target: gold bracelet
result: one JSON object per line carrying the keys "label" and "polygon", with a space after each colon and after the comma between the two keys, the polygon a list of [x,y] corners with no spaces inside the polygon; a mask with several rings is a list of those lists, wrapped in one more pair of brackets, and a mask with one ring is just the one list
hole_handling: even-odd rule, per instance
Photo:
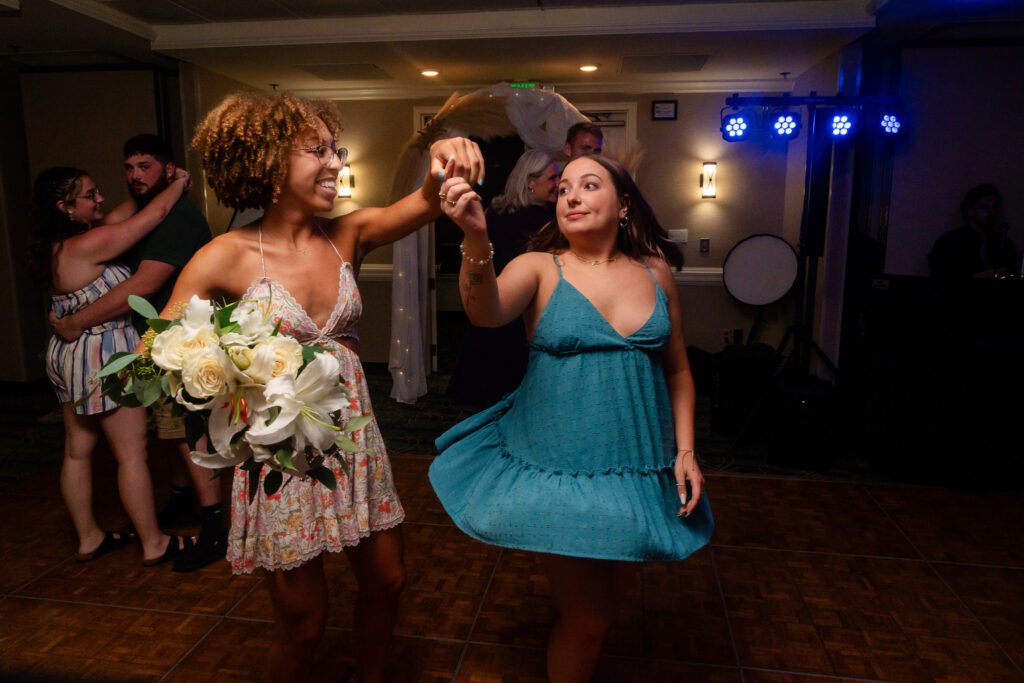
{"label": "gold bracelet", "polygon": [[696,460],[696,452],[692,449],[679,449],[681,450],[677,450],[677,456],[681,454],[685,457],[685,453],[686,455],[688,453],[693,455],[695,460]]}
{"label": "gold bracelet", "polygon": [[461,257],[472,265],[480,266],[484,266],[488,264],[493,260],[494,254],[494,250],[493,243],[488,242],[489,249],[489,253],[487,257],[483,259],[475,259],[466,254],[464,242],[460,243],[459,248]]}

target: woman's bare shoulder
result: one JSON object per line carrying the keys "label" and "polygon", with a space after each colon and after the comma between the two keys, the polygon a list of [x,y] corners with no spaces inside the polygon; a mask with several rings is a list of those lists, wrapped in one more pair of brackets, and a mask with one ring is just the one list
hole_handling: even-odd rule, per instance
{"label": "woman's bare shoulder", "polygon": [[653,274],[656,280],[663,289],[670,295],[674,292],[675,284],[675,275],[668,263],[664,259],[653,256],[644,257],[646,264]]}

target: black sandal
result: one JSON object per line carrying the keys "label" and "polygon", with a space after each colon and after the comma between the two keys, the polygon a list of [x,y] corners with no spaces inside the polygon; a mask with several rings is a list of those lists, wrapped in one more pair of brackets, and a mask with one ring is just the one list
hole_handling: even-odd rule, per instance
{"label": "black sandal", "polygon": [[117,532],[104,532],[104,536],[100,543],[93,551],[86,553],[77,553],[75,557],[78,562],[82,563],[92,561],[130,543],[135,540],[134,534]]}
{"label": "black sandal", "polygon": [[169,539],[168,544],[163,554],[156,558],[148,559],[144,559],[142,565],[148,567],[152,567],[174,559],[194,546],[194,537],[172,535]]}

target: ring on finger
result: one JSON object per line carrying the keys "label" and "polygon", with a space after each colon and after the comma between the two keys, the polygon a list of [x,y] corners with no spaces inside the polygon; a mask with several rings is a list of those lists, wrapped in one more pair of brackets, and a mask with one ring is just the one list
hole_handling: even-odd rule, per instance
{"label": "ring on finger", "polygon": [[451,206],[456,206],[457,202],[452,200],[445,199],[446,203]]}
{"label": "ring on finger", "polygon": [[438,193],[438,196],[441,200],[446,201],[447,199],[447,194],[442,191]]}

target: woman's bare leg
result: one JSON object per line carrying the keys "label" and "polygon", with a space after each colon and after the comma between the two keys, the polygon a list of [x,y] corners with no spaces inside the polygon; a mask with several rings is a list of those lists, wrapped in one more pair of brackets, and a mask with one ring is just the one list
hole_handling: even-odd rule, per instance
{"label": "woman's bare leg", "polygon": [[171,539],[159,529],[156,517],[152,483],[147,462],[145,409],[122,407],[101,415],[100,422],[118,464],[118,486],[122,502],[142,542],[144,559],[155,559],[162,555]]}
{"label": "woman's bare leg", "polygon": [[559,612],[559,618],[549,636],[547,658],[548,679],[552,683],[586,683],[592,676],[607,632],[614,617],[622,588],[623,573],[629,570],[617,562],[541,554],[541,567],[549,579],[554,600]]}
{"label": "woman's bare leg", "polygon": [[401,526],[374,533],[346,552],[359,586],[355,610],[355,623],[358,653],[357,662],[359,683],[376,683],[382,681],[388,648],[397,618],[400,594],[404,586],[406,575],[403,562],[403,543]]}
{"label": "woman's bare leg", "polygon": [[64,454],[60,477],[60,488],[78,537],[78,553],[86,554],[96,549],[103,540],[103,533],[95,519],[92,506],[92,456],[99,437],[99,427],[95,416],[79,415],[74,412],[71,402],[62,404],[65,437]]}
{"label": "woman's bare leg", "polygon": [[279,633],[270,646],[269,665],[266,672],[265,681],[306,681],[311,677],[316,650],[322,639],[326,623],[327,609],[327,587],[322,558],[318,557],[294,569],[265,572],[265,582],[268,588]]}

